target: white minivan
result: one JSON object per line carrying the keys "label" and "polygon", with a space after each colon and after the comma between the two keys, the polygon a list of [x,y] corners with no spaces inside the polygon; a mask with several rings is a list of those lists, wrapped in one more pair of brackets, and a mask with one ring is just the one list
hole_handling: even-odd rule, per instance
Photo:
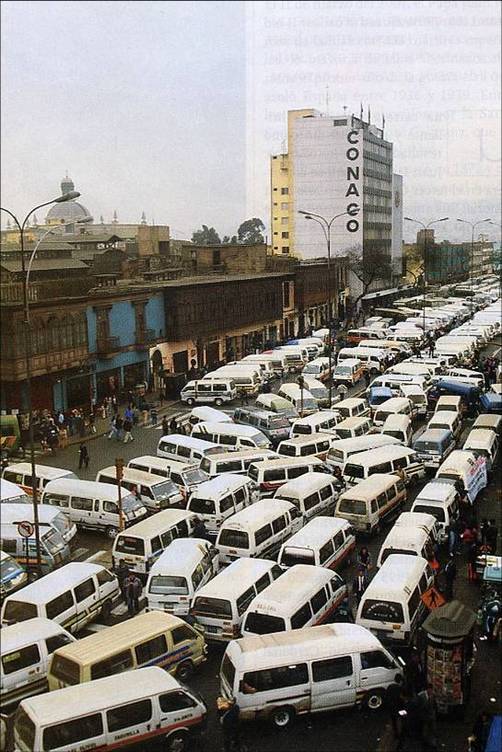
{"label": "white minivan", "polygon": [[436,478],[449,480],[453,483],[458,483],[467,496],[470,502],[473,503],[481,490],[485,488],[488,482],[487,477],[486,459],[482,456],[476,456],[473,452],[465,450],[454,450],[440,466],[436,474]]}
{"label": "white minivan", "polygon": [[225,451],[225,448],[208,441],[198,439],[181,434],[169,434],[161,437],[158,443],[157,452],[157,456],[189,464],[195,464],[200,463],[205,456],[212,453]]}
{"label": "white minivan", "polygon": [[423,513],[431,515],[436,519],[438,530],[440,543],[445,543],[448,538],[448,530],[459,517],[459,495],[453,484],[449,482],[445,482],[438,479],[426,484],[416,497],[411,508],[411,513]]}
{"label": "white minivan", "polygon": [[495,433],[488,429],[474,428],[469,432],[462,449],[471,451],[474,455],[484,457],[486,461],[487,472],[491,472],[497,460],[499,448],[499,440]]}
{"label": "white minivan", "polygon": [[333,477],[321,473],[309,472],[281,486],[275,493],[274,498],[292,502],[304,517],[305,523],[317,515],[328,515],[334,513],[338,496],[338,488]]}
{"label": "white minivan", "polygon": [[336,623],[269,635],[262,635],[233,640],[227,647],[220,669],[220,691],[223,697],[237,702],[240,720],[267,720],[281,730],[291,724],[297,715],[322,712],[362,704],[370,710],[378,710],[383,706],[385,690],[401,673],[401,667],[397,661],[368,630],[353,624]]}
{"label": "white minivan", "polygon": [[335,570],[341,567],[345,563],[350,563],[356,541],[353,528],[348,521],[337,517],[318,516],[312,519],[300,530],[283,543],[279,552],[278,559],[279,565],[285,568],[298,564],[304,564],[320,566]]}
{"label": "white minivan", "polygon": [[230,378],[219,378],[212,380],[207,380],[189,381],[182,389],[180,393],[180,400],[184,403],[190,406],[197,404],[213,404],[220,406],[225,403],[235,400],[237,396],[237,388],[235,382]]}
{"label": "white minivan", "polygon": [[[179,489],[172,480],[161,476],[126,467],[122,471],[121,486],[128,493],[132,493],[151,513],[171,507],[183,507],[184,499]],[[99,471],[96,476],[96,482],[114,485],[118,485],[116,467],[112,465]]]}
{"label": "white minivan", "polygon": [[199,485],[188,500],[186,510],[193,513],[205,523],[209,536],[215,539],[221,526],[228,518],[259,500],[260,495],[256,485],[248,476],[237,474],[226,473],[217,476]]}
{"label": "white minivan", "polygon": [[238,449],[257,448],[266,449],[271,447],[271,442],[260,430],[253,426],[230,423],[200,422],[192,427],[191,437],[211,442],[233,450]]}

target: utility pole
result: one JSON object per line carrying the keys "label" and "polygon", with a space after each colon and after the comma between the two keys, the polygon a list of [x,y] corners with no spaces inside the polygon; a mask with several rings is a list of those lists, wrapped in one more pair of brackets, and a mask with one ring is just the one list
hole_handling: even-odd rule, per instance
{"label": "utility pole", "polygon": [[118,493],[119,520],[119,532],[122,532],[124,529],[124,522],[122,502],[122,486],[123,472],[124,462],[123,458],[116,458],[115,463],[116,474]]}

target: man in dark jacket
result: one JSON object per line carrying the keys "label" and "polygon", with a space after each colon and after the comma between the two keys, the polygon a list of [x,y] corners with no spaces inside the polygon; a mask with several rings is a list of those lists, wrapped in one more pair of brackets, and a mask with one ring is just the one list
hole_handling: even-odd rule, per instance
{"label": "man in dark jacket", "polygon": [[402,729],[399,712],[404,709],[405,702],[403,682],[403,678],[401,675],[397,675],[394,682],[388,686],[385,695],[385,704],[391,720],[394,736],[397,740],[400,738]]}
{"label": "man in dark jacket", "polygon": [[133,616],[139,612],[139,599],[141,596],[143,587],[141,582],[137,576],[133,573],[129,573],[126,583],[126,592],[129,615]]}
{"label": "man in dark jacket", "polygon": [[123,559],[121,559],[118,565],[115,569],[115,573],[117,577],[118,582],[122,597],[124,602],[127,602],[127,594],[126,590],[127,586],[127,580],[129,576],[129,571],[128,567]]}

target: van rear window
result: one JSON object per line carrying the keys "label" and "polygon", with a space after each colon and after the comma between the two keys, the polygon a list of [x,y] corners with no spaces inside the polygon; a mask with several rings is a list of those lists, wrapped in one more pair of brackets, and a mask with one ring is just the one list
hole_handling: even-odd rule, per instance
{"label": "van rear window", "polygon": [[200,616],[212,618],[232,618],[232,612],[231,605],[228,600],[210,597],[199,596],[195,600],[193,608],[193,612],[196,616]]}
{"label": "van rear window", "polygon": [[366,599],[364,603],[361,615],[362,618],[375,621],[383,621],[399,623],[403,624],[404,620],[403,608],[401,604],[397,602]]}
{"label": "van rear window", "polygon": [[345,498],[340,501],[339,510],[340,512],[358,515],[364,515],[366,512],[366,505],[364,501],[360,500],[354,500],[349,498]]}
{"label": "van rear window", "polygon": [[288,567],[299,564],[315,565],[315,557],[313,551],[306,549],[303,551],[289,551],[286,549],[283,553],[280,560],[281,565]]}
{"label": "van rear window", "polygon": [[421,505],[416,505],[412,511],[418,513],[425,513],[433,515],[437,521],[441,522],[445,522],[445,511],[441,508],[433,506]]}
{"label": "van rear window", "polygon": [[215,514],[216,511],[215,506],[215,502],[212,500],[196,497],[197,498],[192,497],[189,502],[188,507],[189,511],[199,514]]}
{"label": "van rear window", "polygon": [[347,477],[364,478],[364,468],[359,465],[351,463],[346,463],[343,474]]}
{"label": "van rear window", "polygon": [[33,618],[37,616],[37,610],[36,605],[20,601],[10,600],[6,603],[3,620],[8,623],[21,622]]}
{"label": "van rear window", "polygon": [[188,594],[188,586],[186,578],[181,576],[156,575],[151,578],[149,589],[149,592],[155,594],[179,594],[183,595]]}
{"label": "van rear window", "polygon": [[246,618],[245,627],[246,630],[256,634],[264,634],[285,631],[286,627],[284,619],[273,615],[250,612]]}
{"label": "van rear window", "polygon": [[220,534],[218,545],[234,548],[249,549],[249,537],[248,533],[241,531],[229,529],[223,529]]}
{"label": "van rear window", "polygon": [[116,542],[115,551],[118,553],[133,554],[131,555],[144,556],[145,550],[144,541],[140,538],[125,536],[119,536]]}

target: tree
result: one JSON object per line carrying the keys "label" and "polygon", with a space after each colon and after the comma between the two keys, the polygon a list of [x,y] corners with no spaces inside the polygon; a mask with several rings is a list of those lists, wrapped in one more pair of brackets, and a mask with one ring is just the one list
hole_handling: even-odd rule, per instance
{"label": "tree", "polygon": [[376,248],[371,248],[363,253],[361,245],[355,245],[346,252],[347,266],[354,276],[358,279],[361,284],[359,295],[353,301],[351,307],[351,314],[355,313],[359,302],[368,292],[372,284],[377,280],[389,280],[392,276],[392,268],[389,256],[383,250]]}
{"label": "tree", "polygon": [[263,244],[265,241],[263,234],[263,230],[265,230],[265,226],[261,220],[262,219],[256,218],[249,219],[243,222],[238,229],[238,242],[244,244]]}
{"label": "tree", "polygon": [[192,237],[192,243],[199,245],[214,245],[221,244],[220,238],[217,232],[214,227],[209,227],[205,225],[202,225],[202,229],[193,232]]}

